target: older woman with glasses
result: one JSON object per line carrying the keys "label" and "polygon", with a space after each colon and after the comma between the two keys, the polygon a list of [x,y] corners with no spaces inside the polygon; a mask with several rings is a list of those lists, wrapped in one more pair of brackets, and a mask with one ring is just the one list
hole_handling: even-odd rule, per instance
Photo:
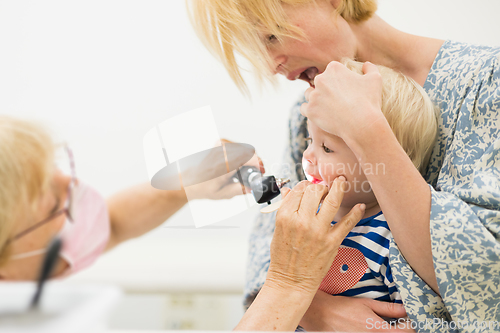
{"label": "older woman with glasses", "polygon": [[[78,271],[90,265],[103,252],[126,240],[143,234],[164,222],[188,201],[183,191],[162,191],[154,189],[148,184],[143,184],[116,194],[106,201],[98,192],[76,178],[72,152],[66,147],[55,148],[49,135],[41,128],[33,123],[2,116],[0,122],[0,280],[35,280],[38,276],[44,253],[51,239],[59,234],[63,241],[61,256],[54,269],[53,276],[61,277]],[[233,189],[226,189],[226,194],[234,193]],[[60,170],[68,170],[67,175]]]}

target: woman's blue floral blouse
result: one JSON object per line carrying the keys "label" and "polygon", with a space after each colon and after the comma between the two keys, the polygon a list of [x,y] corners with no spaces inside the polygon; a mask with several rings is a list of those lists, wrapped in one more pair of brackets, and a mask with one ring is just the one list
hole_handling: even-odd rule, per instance
{"label": "woman's blue floral blouse", "polygon": [[[490,331],[500,331],[500,61],[500,48],[471,45],[447,40],[441,47],[423,87],[440,109],[438,136],[425,177],[431,189],[432,201],[430,224],[434,265],[441,297],[432,291],[409,266],[392,240],[390,250],[390,261],[394,279],[414,328],[419,332]],[[274,229],[275,214],[260,214],[257,218],[250,239],[245,305],[249,306],[265,281],[270,259],[270,245]],[[303,99],[292,108],[289,123],[289,141],[286,148],[280,177],[290,177],[293,185],[305,178],[301,166],[302,154],[306,147],[307,129],[305,119],[299,112]]]}

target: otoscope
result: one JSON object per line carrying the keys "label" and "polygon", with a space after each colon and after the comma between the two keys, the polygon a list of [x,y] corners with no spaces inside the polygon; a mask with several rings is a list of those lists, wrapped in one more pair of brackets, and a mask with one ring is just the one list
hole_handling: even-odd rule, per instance
{"label": "otoscope", "polygon": [[246,187],[251,189],[253,195],[257,203],[262,204],[267,202],[270,206],[272,200],[280,194],[280,189],[291,180],[288,178],[276,178],[273,176],[263,176],[259,169],[253,166],[241,166],[233,177],[233,182],[239,182]]}

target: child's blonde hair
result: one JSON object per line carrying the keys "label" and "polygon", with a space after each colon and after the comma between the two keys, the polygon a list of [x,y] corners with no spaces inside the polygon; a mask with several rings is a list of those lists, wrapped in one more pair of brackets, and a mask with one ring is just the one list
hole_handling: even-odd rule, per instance
{"label": "child's blonde hair", "polygon": [[[283,4],[296,6],[328,0],[187,0],[190,5],[188,9],[191,21],[198,35],[205,45],[216,57],[220,59],[228,71],[231,78],[242,91],[247,92],[247,87],[241,74],[241,70],[234,55],[237,53],[245,57],[256,70],[255,74],[261,82],[266,77],[273,81],[270,65],[272,61],[266,49],[267,45],[262,33],[273,35],[280,41],[285,37],[290,37],[298,39],[306,39],[304,33],[298,28],[289,23],[282,6]],[[371,17],[377,8],[376,0],[341,0],[336,12],[346,20],[353,22],[361,22]]]}
{"label": "child's blonde hair", "polygon": [[[422,87],[412,79],[402,74],[384,66],[377,66],[382,78],[383,85],[381,109],[394,133],[398,141],[410,158],[415,166],[421,173],[425,172],[436,138],[437,132],[437,114],[438,110]],[[359,74],[363,74],[362,68],[364,64],[348,59],[343,59],[341,62],[350,70]]]}
{"label": "child's blonde hair", "polygon": [[48,190],[54,167],[54,148],[50,135],[39,126],[33,123],[5,116],[0,116],[0,266],[9,258],[9,241],[16,224],[22,219],[30,216],[36,210],[40,197]]}

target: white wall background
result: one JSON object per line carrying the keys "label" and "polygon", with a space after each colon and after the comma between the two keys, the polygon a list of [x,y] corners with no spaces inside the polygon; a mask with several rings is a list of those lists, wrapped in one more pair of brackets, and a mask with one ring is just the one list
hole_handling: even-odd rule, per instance
{"label": "white wall background", "polygon": [[[142,150],[142,137],[155,124],[185,111],[211,104],[221,138],[253,144],[266,164],[279,163],[285,143],[288,109],[306,88],[306,83],[281,81],[280,89],[265,88],[261,94],[254,82],[250,84],[253,100],[248,100],[240,94],[221,65],[202,46],[190,28],[183,0],[93,0],[79,1],[57,0],[0,0],[0,113],[39,120],[50,128],[58,140],[68,141],[75,152],[78,176],[107,195],[125,187],[148,180]],[[500,45],[500,1],[493,0],[380,0],[378,14],[399,29],[414,34],[481,44]],[[178,267],[189,268],[198,252],[206,252],[207,247],[216,246],[233,259],[219,263],[233,265],[223,274],[234,280],[237,287],[242,286],[248,233],[257,210],[253,209],[225,222],[238,228],[203,230],[184,228],[163,228],[119,248],[87,274],[88,279],[101,276],[98,270],[104,270],[113,262],[129,258],[131,252],[137,254],[131,261],[132,279],[139,279],[146,266],[132,267],[146,256],[148,267],[167,260],[160,246],[148,251],[144,245],[152,242],[170,244],[181,242],[189,251],[180,250],[175,255],[181,263]],[[190,225],[189,212],[185,208],[166,225]],[[127,276],[130,272],[125,271],[116,275]],[[126,260],[121,267],[128,267]]]}

